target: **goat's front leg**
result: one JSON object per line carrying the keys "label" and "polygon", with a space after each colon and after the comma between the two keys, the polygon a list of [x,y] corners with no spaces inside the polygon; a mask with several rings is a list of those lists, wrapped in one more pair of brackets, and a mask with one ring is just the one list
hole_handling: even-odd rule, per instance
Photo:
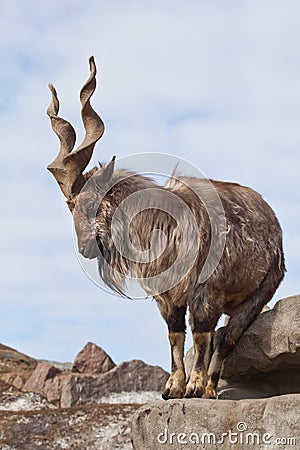
{"label": "goat's front leg", "polygon": [[174,308],[172,314],[166,318],[169,332],[169,339],[171,351],[171,374],[166,384],[165,389],[162,395],[163,399],[180,398],[184,397],[186,386],[186,379],[184,361],[185,328],[185,322],[186,306]]}
{"label": "goat's front leg", "polygon": [[[207,307],[204,300],[200,302],[194,301],[189,305],[190,315],[190,323],[193,335],[194,353],[194,358],[186,389],[185,397],[201,397],[206,393],[207,377],[208,379],[207,373],[212,353],[212,338],[215,327],[220,316],[218,308],[214,310]],[[211,395],[216,397],[215,393],[211,392]]]}

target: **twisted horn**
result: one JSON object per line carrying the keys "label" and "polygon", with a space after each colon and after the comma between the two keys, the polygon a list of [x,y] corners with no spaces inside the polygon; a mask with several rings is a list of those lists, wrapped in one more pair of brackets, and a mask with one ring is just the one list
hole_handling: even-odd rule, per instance
{"label": "twisted horn", "polygon": [[52,127],[53,130],[60,140],[60,147],[59,154],[52,163],[47,166],[47,169],[53,174],[63,193],[67,198],[69,196],[68,173],[63,161],[66,156],[72,151],[76,140],[76,134],[71,124],[65,120],[57,116],[59,109],[59,103],[56,91],[53,85],[49,83],[49,88],[52,94],[51,102],[47,110],[47,113],[50,118]]}
{"label": "twisted horn", "polygon": [[71,124],[65,120],[57,116],[59,109],[59,103],[55,89],[51,84],[49,85],[52,95],[51,101],[47,111],[48,116],[50,117],[52,128],[60,140],[60,150],[58,155],[54,161],[47,167],[55,177],[65,197],[71,199],[79,193],[85,182],[83,171],[90,161],[96,142],[100,139],[104,132],[104,124],[102,120],[93,109],[90,103],[90,99],[94,92],[96,87],[96,66],[93,56],[89,58],[90,71],[90,75],[80,92],[80,99],[82,106],[81,115],[86,133],[83,141],[79,147],[74,151],[72,151],[75,143],[76,135],[74,130]]}

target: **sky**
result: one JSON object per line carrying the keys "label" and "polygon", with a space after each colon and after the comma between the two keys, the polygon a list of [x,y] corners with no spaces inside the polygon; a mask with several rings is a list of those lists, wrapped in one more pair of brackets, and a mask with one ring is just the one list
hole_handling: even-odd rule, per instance
{"label": "sky", "polygon": [[84,135],[80,117],[79,90],[88,75],[88,57],[94,54],[98,69],[98,87],[92,103],[105,122],[106,132],[94,151],[93,163],[145,152],[166,153],[187,160],[210,178],[241,183],[259,191],[276,212],[284,232],[284,246],[288,271],[272,302],[300,292],[300,229],[299,225],[300,107],[300,3],[295,0],[210,1],[204,0],[102,1],[54,0],[50,2],[11,0],[2,4],[0,20],[0,146],[1,243],[0,342],[35,357],[70,362],[87,341],[92,341],[103,347],[117,363],[135,358],[169,369],[169,352],[166,326],[152,300],[124,300],[102,290],[88,278],[78,262],[73,243],[72,219],[56,182],[46,168],[58,152],[58,141],[51,129],[46,111],[51,97],[47,85],[50,80],[57,88],[61,103],[61,115],[69,120],[77,130],[79,144]]}

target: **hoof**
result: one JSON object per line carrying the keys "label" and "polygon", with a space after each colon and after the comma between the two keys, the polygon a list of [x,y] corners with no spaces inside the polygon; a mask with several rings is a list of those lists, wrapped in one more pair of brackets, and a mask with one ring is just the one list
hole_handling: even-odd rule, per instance
{"label": "hoof", "polygon": [[164,400],[180,398],[183,398],[185,393],[186,387],[185,378],[184,374],[174,373],[176,374],[171,375],[167,383],[164,391],[162,395],[162,397]]}
{"label": "hoof", "polygon": [[202,383],[201,384],[196,381],[193,383],[188,383],[188,385],[187,385],[184,397],[186,398],[190,398],[194,397],[201,398],[203,394],[204,390]]}
{"label": "hoof", "polygon": [[217,395],[216,390],[209,386],[208,385],[205,389],[205,391],[202,397],[202,398],[209,399],[217,399]]}
{"label": "hoof", "polygon": [[161,396],[162,396],[162,399],[166,401],[170,399],[169,393],[168,391],[164,391]]}
{"label": "hoof", "polygon": [[188,385],[184,396],[186,398],[201,398],[203,395],[204,390],[203,386],[195,384],[191,385]]}
{"label": "hoof", "polygon": [[195,371],[192,371],[190,378],[186,387],[185,396],[183,397],[188,398],[193,398],[191,397],[201,398],[204,392],[204,384],[203,379],[204,381],[203,373],[199,373]]}
{"label": "hoof", "polygon": [[167,388],[162,394],[162,398],[165,400],[183,398],[184,396],[184,390],[177,388],[178,389],[170,388],[172,389]]}

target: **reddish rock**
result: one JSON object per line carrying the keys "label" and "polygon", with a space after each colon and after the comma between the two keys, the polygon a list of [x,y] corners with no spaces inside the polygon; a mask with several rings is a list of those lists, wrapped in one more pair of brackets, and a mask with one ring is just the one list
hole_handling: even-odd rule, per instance
{"label": "reddish rock", "polygon": [[55,377],[60,371],[60,370],[46,362],[39,362],[32,374],[25,384],[24,389],[38,393],[42,393],[45,385],[46,381]]}
{"label": "reddish rock", "polygon": [[12,384],[16,389],[21,389],[23,386],[25,382],[24,378],[20,375],[17,375],[13,381]]}
{"label": "reddish rock", "polygon": [[64,384],[66,379],[70,379],[68,374],[58,374],[53,378],[46,380],[43,390],[44,395],[50,403],[55,402],[60,402],[62,387]]}
{"label": "reddish rock", "polygon": [[100,347],[93,343],[89,342],[85,346],[77,355],[73,364],[72,371],[73,372],[96,374],[102,374],[107,372],[116,366],[108,354]]}

